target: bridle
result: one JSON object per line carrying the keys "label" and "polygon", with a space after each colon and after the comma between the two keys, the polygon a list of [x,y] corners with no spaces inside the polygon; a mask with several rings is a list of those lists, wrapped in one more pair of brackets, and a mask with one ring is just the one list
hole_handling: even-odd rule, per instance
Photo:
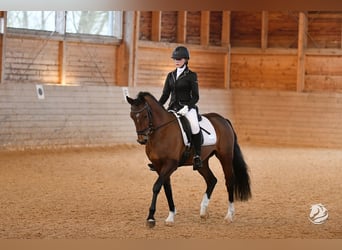
{"label": "bridle", "polygon": [[146,104],[145,102],[145,106],[138,110],[131,110],[131,113],[138,114],[142,113],[143,111],[147,110],[148,120],[148,127],[140,130],[136,130],[137,135],[140,135],[148,137],[150,135],[154,132],[163,127],[177,120],[177,118],[175,118],[169,121],[155,127],[153,124],[152,119],[152,112],[150,107],[147,102]]}
{"label": "bridle", "polygon": [[150,108],[148,104],[146,102],[144,106],[144,107],[140,109],[135,111],[136,110],[131,110],[131,113],[139,114],[146,110],[147,110],[148,120],[148,127],[144,129],[140,130],[136,130],[137,135],[143,135],[147,136],[153,133],[152,113]]}

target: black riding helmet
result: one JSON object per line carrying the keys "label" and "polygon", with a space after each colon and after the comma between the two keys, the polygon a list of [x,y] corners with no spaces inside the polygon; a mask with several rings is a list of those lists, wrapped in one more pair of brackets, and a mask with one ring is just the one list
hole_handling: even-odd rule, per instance
{"label": "black riding helmet", "polygon": [[187,48],[183,46],[179,46],[175,48],[172,54],[171,58],[174,59],[183,59],[183,58],[188,60],[190,59],[189,54],[189,52]]}

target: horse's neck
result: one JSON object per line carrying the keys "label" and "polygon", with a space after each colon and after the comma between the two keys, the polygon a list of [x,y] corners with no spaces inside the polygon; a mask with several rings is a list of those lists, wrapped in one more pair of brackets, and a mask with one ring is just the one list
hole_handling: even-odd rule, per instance
{"label": "horse's neck", "polygon": [[151,100],[148,102],[151,109],[152,113],[153,120],[156,120],[156,122],[160,122],[169,120],[173,117],[170,112],[169,112],[162,107],[159,103],[153,100]]}

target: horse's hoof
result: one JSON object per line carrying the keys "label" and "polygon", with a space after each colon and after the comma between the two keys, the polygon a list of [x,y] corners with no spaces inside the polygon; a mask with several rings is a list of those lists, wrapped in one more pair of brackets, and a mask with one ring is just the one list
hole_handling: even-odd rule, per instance
{"label": "horse's hoof", "polygon": [[156,221],[152,219],[148,219],[150,220],[147,220],[146,225],[147,227],[151,228],[155,227],[156,223]]}
{"label": "horse's hoof", "polygon": [[228,216],[227,215],[224,219],[224,222],[227,224],[229,224],[233,222],[233,218]]}
{"label": "horse's hoof", "polygon": [[170,227],[174,226],[174,222],[170,221],[165,221],[165,225],[169,227]]}
{"label": "horse's hoof", "polygon": [[203,214],[200,214],[200,218],[204,220],[208,219],[209,217],[209,212],[207,212]]}

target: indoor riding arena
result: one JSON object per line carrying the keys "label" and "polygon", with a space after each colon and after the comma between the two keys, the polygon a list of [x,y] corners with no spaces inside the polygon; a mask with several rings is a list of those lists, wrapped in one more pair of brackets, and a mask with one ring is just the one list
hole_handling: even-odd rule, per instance
{"label": "indoor riding arena", "polygon": [[[222,11],[0,11],[0,239],[342,239],[342,31],[342,11]],[[230,120],[235,130],[244,158],[248,165],[252,195],[248,201],[235,200],[235,216],[233,221],[224,220],[228,207],[228,199],[223,170],[217,157],[210,158],[209,165],[218,181],[210,200],[207,217],[200,218],[200,204],[207,185],[204,180],[191,166],[179,167],[171,176],[173,196],[177,212],[173,224],[165,224],[169,208],[163,188],[158,196],[154,227],[147,226],[146,221],[153,194],[152,188],[159,175],[147,167],[150,162],[145,153],[145,146],[138,143],[135,124],[130,116],[131,107],[126,101],[126,95],[134,99],[140,91],[149,92],[159,100],[167,73],[176,69],[170,55],[176,46],[186,46],[190,53],[189,67],[198,75],[200,97],[198,105],[201,114],[215,112]]]}

